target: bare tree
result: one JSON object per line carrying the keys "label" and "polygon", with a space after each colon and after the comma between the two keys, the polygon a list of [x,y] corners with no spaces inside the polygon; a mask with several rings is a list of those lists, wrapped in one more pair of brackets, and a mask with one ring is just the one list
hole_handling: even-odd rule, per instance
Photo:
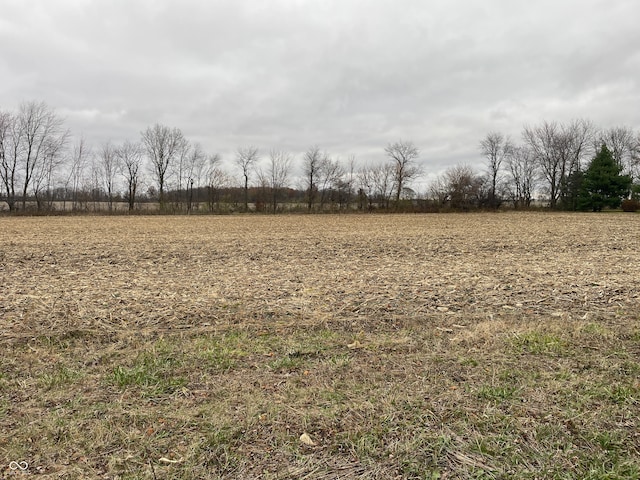
{"label": "bare tree", "polygon": [[409,182],[420,174],[420,169],[416,162],[419,155],[419,149],[411,142],[401,140],[389,145],[384,150],[391,161],[394,168],[394,185],[396,208],[398,207],[401,195],[403,189]]}
{"label": "bare tree", "polygon": [[480,143],[480,149],[482,154],[487,160],[488,173],[490,181],[489,204],[490,208],[498,208],[500,202],[496,195],[497,191],[497,186],[501,169],[504,159],[508,156],[510,151],[513,147],[511,141],[500,133],[496,132],[490,132]]}
{"label": "bare tree", "polygon": [[449,191],[447,183],[444,175],[439,175],[430,183],[429,188],[430,195],[432,200],[435,201],[438,207],[444,207],[447,203],[449,199]]}
{"label": "bare tree", "polygon": [[184,146],[186,141],[181,131],[176,128],[171,128],[158,124],[156,124],[142,133],[142,143],[151,162],[152,172],[158,184],[159,190],[159,198],[161,209],[164,205],[164,197],[166,181],[169,168],[177,158]]}
{"label": "bare tree", "polygon": [[351,204],[354,191],[354,187],[356,183],[357,172],[355,155],[350,155],[347,162],[347,166],[343,174],[338,183],[338,197],[340,209],[349,208],[350,204]]}
{"label": "bare tree", "polygon": [[15,128],[16,124],[14,115],[8,112],[0,112],[0,177],[5,194],[5,198],[10,211],[15,210],[16,198],[16,191],[18,180],[18,154],[16,150],[17,145],[15,142]]}
{"label": "bare tree", "polygon": [[328,154],[323,154],[321,159],[317,177],[318,179],[318,190],[320,194],[320,210],[323,211],[327,201],[333,201],[335,191],[339,188],[339,184],[345,172],[343,167],[338,159],[332,159]]}
{"label": "bare tree", "polygon": [[202,181],[204,180],[205,170],[207,166],[207,162],[215,158],[220,159],[218,155],[207,156],[200,143],[194,143],[188,159],[187,172],[188,176],[195,184],[196,188],[202,187]]}
{"label": "bare tree", "polygon": [[523,138],[539,168],[549,196],[549,204],[550,208],[556,208],[560,200],[562,205],[566,206],[575,201],[577,195],[576,186],[572,182],[576,172],[580,171],[584,158],[589,155],[589,150],[594,129],[590,122],[583,120],[576,120],[567,125],[545,122],[536,127],[526,126],[523,133]]}
{"label": "bare tree", "polygon": [[79,191],[81,187],[85,170],[91,151],[87,145],[85,139],[81,136],[73,146],[68,163],[68,174],[65,183],[65,189],[66,197],[70,195],[72,203],[71,209],[75,211],[78,207]]}
{"label": "bare tree", "polygon": [[57,136],[52,136],[47,139],[42,159],[34,165],[33,175],[31,185],[31,189],[33,196],[36,201],[37,209],[42,211],[44,201],[43,194],[46,195],[47,209],[52,209],[53,203],[53,191],[60,168],[64,160],[63,151],[67,141],[67,134],[65,131],[63,135]]}
{"label": "bare tree", "polygon": [[97,159],[98,164],[97,169],[98,172],[107,195],[108,207],[110,213],[113,209],[113,200],[116,176],[120,170],[119,160],[120,158],[116,148],[110,141],[106,141],[101,146]]}
{"label": "bare tree", "polygon": [[89,164],[90,170],[89,174],[86,180],[85,188],[84,188],[86,195],[86,202],[92,201],[92,205],[91,209],[95,212],[101,210],[101,201],[104,197],[104,191],[99,164],[97,160],[93,156],[93,161]]}
{"label": "bare tree", "polygon": [[640,130],[636,137],[630,163],[630,169],[629,173],[632,177],[633,180],[637,183],[640,178]]}
{"label": "bare tree", "polygon": [[188,141],[184,140],[180,146],[176,161],[174,165],[173,172],[176,182],[176,207],[184,203],[188,213],[192,208],[194,184],[196,188],[200,186],[201,177],[206,159],[206,155],[199,143],[191,145]]}
{"label": "bare tree", "polygon": [[198,189],[201,185],[202,177],[207,159],[207,156],[199,143],[195,143],[190,150],[189,156],[188,157],[185,171],[188,177],[188,187],[189,193],[187,206],[187,210],[191,212],[194,202],[193,203],[194,185]]}
{"label": "bare tree", "polygon": [[47,176],[43,173],[49,169],[40,164],[48,160],[51,167],[67,137],[67,133],[62,127],[63,123],[45,103],[28,102],[21,105],[17,115],[14,136],[14,149],[18,164],[21,168],[22,186],[22,208],[25,209],[28,191],[37,174],[41,179]]}
{"label": "bare tree", "polygon": [[565,209],[576,210],[578,207],[578,200],[580,193],[581,176],[582,166],[586,158],[591,157],[595,152],[593,145],[593,140],[596,130],[590,121],[580,119],[573,121],[566,125],[561,125],[561,129],[558,141],[558,149],[561,160],[560,199],[561,206]]}
{"label": "bare tree", "polygon": [[572,121],[569,125],[563,128],[565,135],[570,138],[572,156],[569,173],[577,172],[581,170],[585,159],[590,158],[595,154],[598,147],[592,142],[596,134],[596,128],[591,121],[583,119],[578,119]]}
{"label": "bare tree", "polygon": [[535,189],[535,181],[537,174],[537,169],[531,153],[527,147],[520,146],[512,148],[507,158],[507,164],[509,172],[509,180],[507,184],[508,191],[515,208],[526,208],[530,207],[533,193]]}
{"label": "bare tree", "polygon": [[523,133],[523,139],[525,143],[529,148],[533,158],[539,167],[543,178],[546,182],[549,196],[549,203],[551,208],[555,208],[559,197],[559,192],[562,170],[561,159],[557,153],[556,148],[559,129],[557,123],[549,123],[545,121],[542,125],[535,127],[525,126]]}
{"label": "bare tree", "polygon": [[219,206],[221,191],[231,185],[231,180],[228,174],[220,167],[221,157],[217,154],[208,156],[205,164],[204,173],[206,180],[208,194],[207,201],[210,211]]}
{"label": "bare tree", "polygon": [[624,172],[628,174],[633,173],[634,155],[638,149],[637,140],[631,127],[622,126],[624,127],[614,127],[600,132],[597,138],[595,148],[600,149],[603,144],[607,146],[617,164],[622,167]]}
{"label": "bare tree", "polygon": [[133,211],[135,207],[136,197],[140,180],[140,168],[142,164],[142,146],[137,142],[132,142],[128,140],[116,149],[116,154],[119,160],[120,170],[125,182],[127,190],[126,196],[128,204],[128,210]]}
{"label": "bare tree", "polygon": [[444,175],[444,183],[446,187],[448,200],[452,208],[456,209],[467,210],[474,207],[478,207],[482,205],[487,193],[485,178],[480,175],[477,175],[471,167],[467,165],[457,165],[448,169]]}
{"label": "bare tree", "polygon": [[374,184],[372,176],[371,167],[368,165],[362,165],[357,171],[356,175],[357,181],[359,201],[359,209],[363,210],[366,206],[368,210],[373,210],[374,190]]}
{"label": "bare tree", "polygon": [[303,156],[303,174],[306,182],[305,186],[307,199],[307,208],[310,213],[312,211],[318,189],[318,182],[323,159],[323,155],[320,151],[318,146],[311,146]]}
{"label": "bare tree", "polygon": [[396,170],[394,165],[390,163],[385,163],[372,166],[370,173],[372,182],[374,187],[374,195],[377,205],[388,210],[390,206],[390,202],[394,191]]}
{"label": "bare tree", "polygon": [[175,197],[174,199],[176,208],[180,207],[183,199],[188,198],[188,187],[190,179],[188,172],[188,165],[192,147],[186,139],[179,143],[178,152],[176,156],[176,160],[170,170],[175,181]]}
{"label": "bare tree", "polygon": [[256,163],[258,160],[258,148],[251,146],[247,147],[239,147],[236,153],[235,164],[241,170],[244,180],[244,211],[248,212],[248,195],[249,179],[252,171],[255,167]]}
{"label": "bare tree", "polygon": [[282,191],[287,185],[291,167],[292,159],[291,155],[280,150],[274,149],[270,151],[268,162],[267,175],[266,175],[271,195],[272,210],[274,214],[277,213],[278,201]]}

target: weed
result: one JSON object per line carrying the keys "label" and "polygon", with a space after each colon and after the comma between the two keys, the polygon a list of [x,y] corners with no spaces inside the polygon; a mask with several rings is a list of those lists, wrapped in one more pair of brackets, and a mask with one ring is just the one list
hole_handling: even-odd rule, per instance
{"label": "weed", "polygon": [[346,353],[340,353],[335,355],[334,355],[328,359],[328,363],[333,366],[339,369],[348,367],[352,363],[352,358],[350,354]]}
{"label": "weed", "polygon": [[380,458],[384,453],[384,447],[383,436],[377,431],[364,431],[350,432],[339,435],[337,439],[337,450],[343,452],[348,453],[357,458]]}
{"label": "weed", "polygon": [[514,398],[518,388],[512,385],[482,385],[477,393],[478,398],[484,400],[499,402],[510,400]]}
{"label": "weed", "polygon": [[298,355],[294,352],[275,359],[269,362],[267,365],[270,370],[278,372],[285,371],[290,371],[295,370],[301,368],[305,361],[304,357]]}
{"label": "weed", "polygon": [[607,337],[611,336],[612,332],[607,328],[603,325],[599,323],[589,323],[582,328],[582,332],[596,337]]}
{"label": "weed", "polygon": [[459,361],[460,365],[464,366],[477,367],[479,364],[478,360],[474,358],[469,357],[467,358],[463,358],[459,359]]}
{"label": "weed", "polygon": [[226,372],[235,368],[237,364],[237,360],[247,355],[243,347],[246,348],[245,341],[240,335],[230,334],[221,337],[203,338],[198,340],[197,359],[205,361],[205,366],[215,371]]}
{"label": "weed", "polygon": [[607,386],[605,389],[607,398],[612,402],[618,404],[624,404],[633,405],[640,404],[640,388],[632,385],[622,385],[618,384],[611,387]]}
{"label": "weed", "polygon": [[83,377],[83,373],[59,363],[55,365],[55,366],[52,372],[45,372],[41,375],[39,383],[47,390],[57,388],[61,388],[66,387]]}
{"label": "weed", "polygon": [[514,346],[519,353],[527,353],[535,355],[548,355],[553,356],[566,355],[568,352],[568,343],[556,335],[535,331],[516,335],[512,341]]}
{"label": "weed", "polygon": [[164,344],[159,344],[156,349],[139,354],[133,364],[129,367],[121,365],[114,367],[111,376],[111,381],[116,385],[122,388],[136,386],[142,388],[144,396],[154,396],[173,393],[186,385],[186,379],[175,372],[182,364]]}
{"label": "weed", "polygon": [[608,452],[617,452],[622,450],[625,443],[628,439],[619,432],[615,431],[603,431],[597,432],[594,436],[593,441],[597,444],[604,450]]}

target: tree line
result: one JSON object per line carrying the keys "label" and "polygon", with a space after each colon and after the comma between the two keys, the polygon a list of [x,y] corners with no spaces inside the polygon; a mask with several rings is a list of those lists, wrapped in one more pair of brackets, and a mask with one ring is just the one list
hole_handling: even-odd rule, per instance
{"label": "tree line", "polygon": [[220,154],[205,152],[201,145],[189,141],[180,129],[156,124],[142,131],[138,139],[119,142],[107,141],[94,148],[81,137],[73,140],[62,119],[43,102],[24,102],[16,112],[0,111],[0,199],[9,211],[114,211],[123,207],[131,212],[152,204],[156,210],[169,212],[292,211],[425,211],[512,208],[532,208],[536,198],[544,197],[544,206],[554,209],[598,209],[618,206],[623,198],[638,194],[638,187],[631,182],[640,178],[640,136],[627,126],[602,130],[585,120],[577,120],[567,124],[548,122],[524,127],[519,144],[499,132],[488,133],[479,143],[475,166],[462,164],[451,167],[428,184],[423,191],[416,191],[414,182],[425,173],[419,150],[411,141],[392,142],[385,147],[385,161],[364,163],[351,156],[343,161],[312,145],[297,160],[291,153],[276,149],[262,153],[257,146],[240,146],[224,165]]}
{"label": "tree line", "polygon": [[[483,188],[487,190],[485,196],[490,206],[494,208],[507,201],[515,208],[526,208],[531,206],[535,193],[540,192],[544,197],[549,208],[567,210],[599,209],[603,206],[616,208],[625,197],[632,197],[637,201],[640,189],[633,181],[640,179],[640,131],[636,135],[630,127],[619,127],[600,129],[589,121],[581,119],[567,123],[543,122],[538,125],[523,127],[520,144],[498,132],[489,133],[480,143],[480,150],[486,161],[487,170],[484,178],[476,180],[475,185],[467,184],[467,189]],[[454,169],[453,176],[462,177],[461,173]]]}

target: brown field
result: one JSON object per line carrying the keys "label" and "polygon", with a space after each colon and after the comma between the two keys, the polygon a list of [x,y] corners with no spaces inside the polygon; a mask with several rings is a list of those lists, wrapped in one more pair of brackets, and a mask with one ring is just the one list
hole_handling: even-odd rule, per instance
{"label": "brown field", "polygon": [[[0,226],[0,478],[20,478],[20,474],[54,478],[151,479],[251,478],[270,479],[494,479],[617,479],[640,478],[640,214],[594,214],[507,213],[469,215],[146,217],[3,217]],[[19,461],[28,462],[26,470],[15,470]]]}

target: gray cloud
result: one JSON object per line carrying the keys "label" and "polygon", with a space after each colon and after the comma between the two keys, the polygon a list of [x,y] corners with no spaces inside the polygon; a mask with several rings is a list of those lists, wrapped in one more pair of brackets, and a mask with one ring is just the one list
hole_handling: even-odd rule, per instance
{"label": "gray cloud", "polygon": [[399,138],[411,140],[421,148],[426,171],[436,171],[458,162],[481,162],[476,145],[488,131],[498,130],[517,138],[524,123],[585,117],[604,127],[621,124],[640,129],[640,53],[639,4],[634,1],[553,1],[491,0],[483,2],[448,1],[312,0],[127,1],[123,0],[27,1],[1,0],[0,41],[4,47],[0,56],[0,109],[15,109],[22,100],[43,100],[65,117],[73,134],[83,134],[92,143],[138,137],[140,131],[157,122],[181,128],[186,136],[203,144],[207,150],[229,156],[240,145],[254,144],[265,151],[275,146],[298,154],[314,143],[342,158],[354,153],[362,159],[382,159],[384,145]]}

